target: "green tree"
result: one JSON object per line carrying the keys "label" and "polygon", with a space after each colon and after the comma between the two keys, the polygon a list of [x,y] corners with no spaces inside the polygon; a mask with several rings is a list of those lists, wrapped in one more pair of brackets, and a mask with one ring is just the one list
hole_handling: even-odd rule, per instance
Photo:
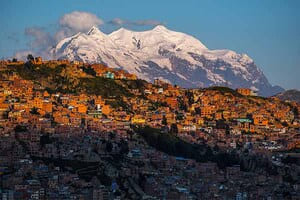
{"label": "green tree", "polygon": [[34,61],[34,58],[32,54],[28,54],[27,56],[27,60],[28,62],[33,61]]}

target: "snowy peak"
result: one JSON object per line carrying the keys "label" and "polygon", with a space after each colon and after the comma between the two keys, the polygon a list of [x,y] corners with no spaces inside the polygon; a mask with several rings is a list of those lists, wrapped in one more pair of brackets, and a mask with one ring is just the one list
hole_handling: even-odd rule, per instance
{"label": "snowy peak", "polygon": [[231,88],[246,87],[258,90],[261,95],[268,96],[282,91],[281,87],[273,87],[268,81],[261,70],[257,67],[252,59],[245,54],[240,54],[230,50],[210,50],[196,38],[187,34],[170,30],[163,25],[159,25],[150,30],[144,31],[134,31],[122,28],[107,35],[94,26],[86,33],[79,33],[71,37],[62,39],[52,51],[55,57],[63,59],[76,60],[92,63],[102,63],[115,68],[122,68],[131,73],[136,74],[139,78],[152,81],[158,78],[163,80],[186,88],[207,87],[215,85],[231,87]]}
{"label": "snowy peak", "polygon": [[161,25],[159,25],[154,28],[150,30],[146,31],[133,31],[122,28],[108,35],[115,43],[121,47],[135,51],[137,50],[142,51],[146,54],[152,54],[160,49],[171,51],[180,51],[182,50],[187,51],[189,50],[195,52],[200,52],[207,49],[200,41],[193,37],[189,35],[183,33],[172,31]]}
{"label": "snowy peak", "polygon": [[162,25],[158,25],[156,26],[151,30],[156,31],[168,31],[170,30],[166,28],[166,27]]}
{"label": "snowy peak", "polygon": [[103,33],[95,26],[94,26],[88,31],[87,35],[100,35],[105,34]]}
{"label": "snowy peak", "polygon": [[87,33],[86,35],[89,36],[98,38],[98,39],[102,38],[106,38],[109,36],[99,30],[96,26],[93,26]]}

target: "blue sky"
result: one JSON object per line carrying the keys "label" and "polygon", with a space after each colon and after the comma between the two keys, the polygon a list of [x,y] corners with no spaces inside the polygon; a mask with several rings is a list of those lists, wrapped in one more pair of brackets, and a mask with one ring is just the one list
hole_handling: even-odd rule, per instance
{"label": "blue sky", "polygon": [[148,1],[136,0],[120,1],[107,0],[6,0],[2,0],[0,8],[0,58],[12,57],[16,52],[33,49],[33,39],[28,31],[32,28],[38,28],[51,36],[60,29],[59,22],[63,16],[74,11],[84,11],[95,15],[104,22],[99,28],[105,32],[109,32],[119,27],[107,23],[112,20],[118,18],[127,22],[123,26],[137,30],[150,29],[153,25],[142,25],[134,22],[145,20],[163,23],[170,29],[187,33],[196,37],[210,49],[229,49],[249,55],[263,71],[271,83],[282,86],[286,89],[296,88],[300,90],[300,0],[294,0],[229,0],[191,0],[187,1],[165,0],[154,0]]}

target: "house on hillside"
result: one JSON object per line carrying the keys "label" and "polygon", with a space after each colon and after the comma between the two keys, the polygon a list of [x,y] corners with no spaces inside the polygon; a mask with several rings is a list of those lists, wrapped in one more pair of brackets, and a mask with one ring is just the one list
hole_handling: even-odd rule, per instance
{"label": "house on hillside", "polygon": [[115,78],[115,74],[113,72],[107,71],[104,75],[105,78],[114,79]]}

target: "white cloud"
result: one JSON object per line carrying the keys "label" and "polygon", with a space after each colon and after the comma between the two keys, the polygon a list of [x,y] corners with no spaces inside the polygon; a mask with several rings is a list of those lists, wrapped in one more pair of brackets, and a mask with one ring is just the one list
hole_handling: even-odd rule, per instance
{"label": "white cloud", "polygon": [[108,22],[109,23],[115,25],[121,25],[126,24],[126,21],[119,18],[116,18]]}
{"label": "white cloud", "polygon": [[138,21],[134,21],[133,24],[136,25],[143,26],[148,25],[153,26],[160,25],[164,24],[160,22],[155,20],[136,20]]}
{"label": "white cloud", "polygon": [[83,12],[76,11],[69,13],[60,18],[59,23],[61,27],[67,28],[71,30],[77,31],[83,31],[81,32],[87,31],[93,26],[98,26],[103,24],[103,21],[95,15],[87,12]]}
{"label": "white cloud", "polygon": [[[29,49],[25,50],[21,50],[16,53],[14,57],[25,60],[28,54],[32,54],[35,56],[41,56],[47,59],[51,59],[52,56],[50,52],[51,48],[64,38],[69,37],[79,32],[86,32],[93,26],[99,26],[104,23],[102,19],[91,13],[78,11],[74,11],[64,15],[59,19],[58,24],[57,30],[52,34],[43,28],[41,27],[29,27],[25,29],[25,35],[31,38],[29,45]],[[163,23],[155,20],[139,20],[133,21],[116,18],[106,23],[118,26],[126,25],[133,26],[153,26],[158,25]]]}
{"label": "white cloud", "polygon": [[69,37],[77,33],[77,32],[71,29],[67,28],[61,28],[54,34],[54,38],[56,42],[57,42],[67,37]]}
{"label": "white cloud", "polygon": [[121,19],[120,18],[116,18],[112,20],[107,23],[119,26],[124,25],[142,26],[154,26],[164,24],[160,22],[155,20],[139,20],[133,21]]}
{"label": "white cloud", "polygon": [[54,38],[56,42],[61,40],[62,39],[73,35],[79,32],[86,32],[93,26],[99,26],[103,24],[103,20],[99,18],[95,15],[91,13],[86,12],[74,11],[75,12],[68,13],[62,16],[59,20],[59,27],[58,31],[54,34]]}
{"label": "white cloud", "polygon": [[51,58],[51,55],[49,49],[62,39],[70,36],[75,34],[79,32],[86,32],[93,26],[98,26],[103,24],[103,21],[95,15],[91,13],[86,12],[74,11],[75,12],[68,13],[64,15],[59,19],[58,23],[58,27],[57,31],[53,34],[51,34],[42,28],[40,27],[29,27],[25,29],[25,35],[31,37],[32,41],[29,44],[30,50],[24,50],[18,51],[15,55],[16,58],[24,60],[29,53],[35,56],[42,56],[46,58]]}
{"label": "white cloud", "polygon": [[30,44],[31,47],[33,48],[37,48],[42,49],[40,48],[48,47],[52,44],[54,43],[53,37],[42,28],[38,27],[30,27],[25,29],[25,35],[29,36],[33,38],[33,40]]}

